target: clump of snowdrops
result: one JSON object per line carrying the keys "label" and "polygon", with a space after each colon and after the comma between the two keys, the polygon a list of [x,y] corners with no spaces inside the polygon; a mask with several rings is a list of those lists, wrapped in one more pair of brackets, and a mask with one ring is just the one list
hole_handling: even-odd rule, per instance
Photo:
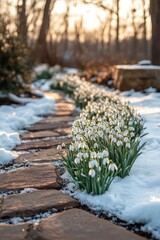
{"label": "clump of snowdrops", "polygon": [[89,193],[96,195],[102,194],[107,191],[111,183],[116,176],[123,178],[129,175],[131,169],[137,157],[141,154],[141,150],[145,144],[141,144],[141,138],[145,135],[143,134],[144,128],[144,122],[140,115],[135,112],[135,110],[126,103],[122,103],[118,97],[108,97],[107,92],[87,82],[82,83],[78,77],[65,76],[65,92],[71,83],[69,80],[71,79],[73,91],[71,95],[82,109],[83,108],[79,118],[74,123],[72,129],[72,136],[73,142],[69,147],[67,155],[64,159],[67,170],[78,185],[80,189],[85,190]]}

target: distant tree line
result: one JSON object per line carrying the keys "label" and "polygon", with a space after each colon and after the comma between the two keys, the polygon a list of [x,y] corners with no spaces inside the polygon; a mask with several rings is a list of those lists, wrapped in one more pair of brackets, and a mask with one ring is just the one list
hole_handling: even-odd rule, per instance
{"label": "distant tree line", "polygon": [[[10,30],[15,32],[20,36],[24,43],[31,51],[33,56],[37,62],[44,63],[48,63],[51,65],[59,64],[67,66],[83,67],[95,65],[123,63],[134,63],[142,59],[147,59],[152,58],[153,64],[160,64],[160,1],[158,0],[150,0],[131,0],[131,6],[126,19],[120,16],[120,6],[121,0],[112,0],[109,5],[107,0],[80,0],[79,2],[72,0],[64,0],[65,11],[59,14],[54,11],[55,6],[58,0],[18,0],[13,7],[14,2],[9,0],[0,0],[1,5],[0,14],[7,20]],[[71,6],[78,7],[79,3],[89,6],[94,6],[104,12],[105,19],[95,13],[95,18],[99,19],[99,28],[89,32],[84,26],[84,20],[83,15],[78,16],[74,21],[72,28],[70,26],[70,19],[73,17],[71,13]],[[152,32],[151,41],[148,36],[151,31],[151,27],[148,23],[151,15]],[[141,15],[139,13],[141,9]]]}

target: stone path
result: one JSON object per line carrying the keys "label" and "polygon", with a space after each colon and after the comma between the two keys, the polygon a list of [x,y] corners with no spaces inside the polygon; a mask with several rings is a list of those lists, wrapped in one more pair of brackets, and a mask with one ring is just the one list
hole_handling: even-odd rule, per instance
{"label": "stone path", "polygon": [[66,150],[57,150],[57,145],[64,143],[69,144],[72,140],[67,136],[71,131],[71,126],[73,121],[78,113],[74,110],[74,106],[66,100],[63,94],[55,93],[48,93],[49,97],[56,99],[56,108],[55,112],[27,129],[29,131],[21,136],[22,144],[14,148],[15,151],[26,151],[26,153],[20,154],[11,167],[5,169],[0,175],[0,192],[3,193],[0,198],[0,240],[76,240],[86,240],[90,239],[95,240],[108,240],[112,239],[117,240],[139,240],[145,239],[116,225],[104,219],[99,218],[89,212],[82,210],[78,201],[60,191],[62,187],[60,177],[60,170],[57,163],[62,162],[62,155],[66,154]]}

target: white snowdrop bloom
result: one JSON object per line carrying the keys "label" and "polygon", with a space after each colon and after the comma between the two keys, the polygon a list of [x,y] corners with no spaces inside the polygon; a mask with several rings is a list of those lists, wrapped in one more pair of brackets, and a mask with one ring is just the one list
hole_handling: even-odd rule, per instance
{"label": "white snowdrop bloom", "polygon": [[125,141],[123,142],[127,142],[125,143],[129,142],[129,140],[126,136],[123,140]]}
{"label": "white snowdrop bloom", "polygon": [[110,162],[108,158],[104,158],[103,161],[103,165],[109,164],[109,162]]}
{"label": "white snowdrop bloom", "polygon": [[97,157],[97,153],[95,152],[91,152],[90,155],[91,158],[96,158]]}
{"label": "white snowdrop bloom", "polygon": [[98,166],[98,164],[97,160],[93,160],[89,162],[89,168],[99,167]]}
{"label": "white snowdrop bloom", "polygon": [[89,138],[92,134],[92,131],[90,129],[88,132],[88,133]]}
{"label": "white snowdrop bloom", "polygon": [[85,159],[89,157],[88,153],[83,153],[83,156]]}
{"label": "white snowdrop bloom", "polygon": [[99,173],[101,171],[101,167],[99,165],[98,169]]}
{"label": "white snowdrop bloom", "polygon": [[57,150],[62,150],[62,146],[61,145],[57,145]]}
{"label": "white snowdrop bloom", "polygon": [[104,134],[103,131],[99,130],[101,131],[98,131],[98,135],[101,137],[103,137]]}
{"label": "white snowdrop bloom", "polygon": [[127,136],[128,134],[128,130],[125,130],[123,133],[124,136]]}
{"label": "white snowdrop bloom", "polygon": [[140,137],[136,137],[135,141],[138,142],[140,141]]}
{"label": "white snowdrop bloom", "polygon": [[116,170],[117,172],[117,168],[118,169],[116,164],[115,163],[111,163],[108,168],[110,172],[111,171],[112,171]]}
{"label": "white snowdrop bloom", "polygon": [[113,136],[112,140],[115,144],[117,141],[118,140],[114,137]]}
{"label": "white snowdrop bloom", "polygon": [[131,131],[134,131],[134,128],[133,127],[129,127],[130,132]]}
{"label": "white snowdrop bloom", "polygon": [[135,135],[132,131],[130,134],[131,137],[134,137]]}
{"label": "white snowdrop bloom", "polygon": [[63,141],[62,146],[62,148],[65,147],[65,143]]}
{"label": "white snowdrop bloom", "polygon": [[78,133],[76,136],[77,141],[78,140],[82,139],[81,138],[81,137]]}
{"label": "white snowdrop bloom", "polygon": [[98,148],[98,144],[96,142],[94,145],[94,148]]}
{"label": "white snowdrop bloom", "polygon": [[109,140],[110,138],[112,141],[113,135],[110,134],[109,136]]}
{"label": "white snowdrop bloom", "polygon": [[103,158],[104,154],[103,152],[98,152],[97,155],[98,158]]}
{"label": "white snowdrop bloom", "polygon": [[88,138],[89,136],[88,132],[85,132],[85,137]]}
{"label": "white snowdrop bloom", "polygon": [[92,177],[95,177],[95,173],[96,174],[94,169],[90,169],[89,171],[89,175]]}
{"label": "white snowdrop bloom", "polygon": [[118,147],[123,145],[122,141],[117,141],[117,143],[116,143]]}
{"label": "white snowdrop bloom", "polygon": [[132,126],[133,125],[133,121],[130,120],[128,124],[130,125],[128,126]]}
{"label": "white snowdrop bloom", "polygon": [[78,158],[82,158],[83,154],[82,152],[78,152],[77,156]]}
{"label": "white snowdrop bloom", "polygon": [[74,162],[76,163],[74,164],[79,164],[80,163],[80,159],[78,158],[79,157],[75,158]]}
{"label": "white snowdrop bloom", "polygon": [[107,157],[109,156],[109,152],[106,150],[103,151],[104,156],[108,156]]}
{"label": "white snowdrop bloom", "polygon": [[126,143],[126,147],[128,148],[132,147],[130,145],[130,143]]}
{"label": "white snowdrop bloom", "polygon": [[70,151],[74,151],[74,149],[75,149],[73,145],[70,145],[69,148]]}

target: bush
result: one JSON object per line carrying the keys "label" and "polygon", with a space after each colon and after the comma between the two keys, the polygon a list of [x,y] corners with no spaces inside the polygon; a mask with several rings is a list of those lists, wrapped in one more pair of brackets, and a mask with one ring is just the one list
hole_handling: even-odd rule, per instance
{"label": "bush", "polygon": [[0,87],[1,91],[6,92],[11,92],[18,93],[23,92],[27,89],[28,90],[30,84],[32,79],[32,67],[33,63],[32,61],[28,50],[21,38],[14,32],[11,33],[8,29],[8,24],[1,19],[3,18],[0,18]]}

